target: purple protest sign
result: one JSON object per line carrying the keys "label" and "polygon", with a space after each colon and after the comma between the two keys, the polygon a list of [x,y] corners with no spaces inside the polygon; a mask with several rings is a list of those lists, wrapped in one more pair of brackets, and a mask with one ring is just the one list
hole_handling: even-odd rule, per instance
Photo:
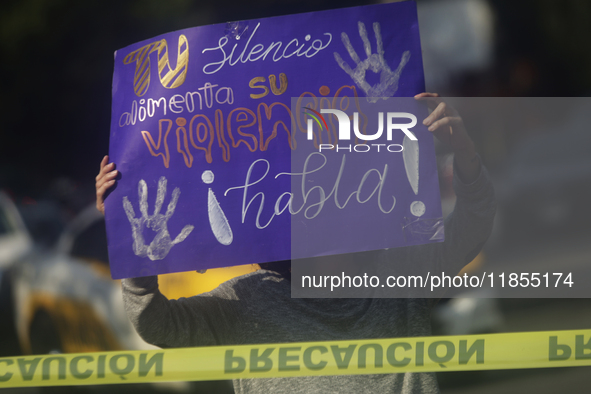
{"label": "purple protest sign", "polygon": [[[419,141],[405,152],[410,159],[374,154],[368,162],[362,156],[347,157],[347,176],[338,178],[342,158],[330,157],[326,169],[336,170],[338,179],[342,179],[341,194],[355,183],[361,201],[362,188],[380,191],[384,209],[364,211],[369,204],[349,204],[346,210],[323,205],[324,213],[314,216],[315,225],[305,216],[314,209],[311,200],[306,201],[301,173],[307,157],[329,156],[331,152],[314,152],[320,141],[308,140],[307,121],[310,117],[292,106],[292,98],[350,98],[376,104],[376,97],[411,97],[425,89],[415,3],[413,1],[326,11],[184,29],[138,43],[115,52],[110,154],[122,176],[106,200],[106,219],[112,275],[115,279],[442,241],[439,230],[440,209],[432,136],[419,124],[411,130]],[[375,229],[363,230],[362,237],[348,232],[323,243],[321,237],[340,216],[376,224]],[[404,133],[394,132],[391,144],[403,145]],[[331,182],[324,195],[334,189],[335,174],[316,182]],[[427,109],[409,108],[421,121]],[[332,115],[321,118],[336,131]],[[384,163],[391,161],[387,187]],[[310,104],[308,114],[325,107]],[[373,186],[359,186],[359,176]],[[367,122],[367,130],[373,130],[375,121]]]}

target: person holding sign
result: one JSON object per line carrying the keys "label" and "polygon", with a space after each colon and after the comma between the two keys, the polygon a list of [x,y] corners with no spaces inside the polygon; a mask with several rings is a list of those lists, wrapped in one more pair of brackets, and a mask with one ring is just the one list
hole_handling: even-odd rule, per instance
{"label": "person holding sign", "polygon": [[[149,343],[162,347],[178,347],[324,341],[336,340],[409,337],[430,335],[430,311],[438,299],[413,299],[409,298],[385,299],[292,299],[289,274],[263,269],[256,272],[232,279],[211,292],[188,298],[169,300],[159,292],[157,276],[126,279],[122,280],[124,304],[128,315],[139,334]],[[425,102],[434,110],[423,122],[436,137],[454,151],[454,186],[458,197],[454,211],[445,221],[445,242],[406,247],[400,255],[417,262],[432,261],[434,266],[451,274],[457,272],[477,255],[491,232],[496,207],[492,185],[457,112],[445,104],[437,94],[423,93],[414,97]],[[435,373],[402,373],[393,374],[325,376],[261,379],[236,379],[233,384],[237,393],[368,393],[439,393]],[[118,172],[105,156],[96,179],[97,208],[104,213],[104,195],[114,184]],[[262,354],[247,361],[245,368],[265,368],[269,355]],[[331,349],[342,363],[351,359],[349,348]],[[374,350],[367,359],[378,364],[378,352]],[[382,354],[382,362],[389,362],[399,356]],[[229,372],[239,372],[234,362],[229,364]],[[314,365],[321,370],[321,364],[316,360]]]}

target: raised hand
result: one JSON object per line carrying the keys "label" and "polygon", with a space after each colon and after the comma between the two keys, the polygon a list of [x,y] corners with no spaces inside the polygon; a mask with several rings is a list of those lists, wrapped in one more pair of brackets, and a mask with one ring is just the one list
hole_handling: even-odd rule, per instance
{"label": "raised hand", "polygon": [[115,163],[108,163],[109,156],[104,156],[100,164],[100,169],[99,173],[95,179],[96,181],[95,185],[96,193],[96,206],[99,211],[104,215],[104,198],[105,194],[109,188],[115,184],[115,179],[119,173],[115,168]]}
{"label": "raised hand", "polygon": [[[400,63],[395,71],[392,71],[384,59],[384,52],[380,28],[379,22],[373,22],[373,28],[376,39],[377,46],[376,53],[372,53],[370,44],[365,26],[362,22],[358,22],[359,34],[364,44],[364,48],[367,58],[362,62],[350,42],[348,35],[344,31],[341,35],[343,43],[353,61],[357,64],[353,70],[346,61],[345,62],[337,52],[334,52],[335,59],[341,68],[350,75],[357,86],[365,92],[369,102],[376,103],[378,99],[393,96],[398,89],[398,81],[403,70],[410,58],[410,51],[405,51],[402,55]],[[367,69],[376,73],[380,73],[380,82],[372,86],[366,81],[365,77]]]}
{"label": "raised hand", "polygon": [[[148,207],[147,198],[148,194],[146,182],[140,179],[138,185],[139,208],[141,213],[140,217],[136,218],[133,207],[127,196],[123,197],[123,206],[132,228],[133,244],[133,250],[136,255],[142,257],[147,257],[153,260],[161,260],[168,254],[173,245],[183,242],[195,227],[192,225],[186,225],[173,241],[171,238],[167,228],[167,222],[173,214],[181,191],[178,187],[173,190],[172,197],[165,214],[160,213],[166,193],[167,181],[163,175],[159,180],[156,201],[153,215],[148,215]],[[144,226],[157,234],[149,245],[145,245],[143,234]]]}
{"label": "raised hand", "polygon": [[469,183],[476,179],[480,171],[480,159],[476,152],[475,147],[464,126],[463,120],[455,109],[443,101],[437,93],[422,93],[415,96],[416,100],[425,102],[432,111],[430,115],[424,119],[423,123],[436,138],[453,150],[454,154],[454,163],[460,177],[464,182]]}
{"label": "raised hand", "polygon": [[424,119],[423,123],[439,140],[450,148],[455,152],[461,151],[469,148],[473,148],[473,144],[464,126],[462,119],[456,110],[445,102],[437,93],[422,93],[415,96],[415,100],[425,102],[432,111],[428,117]]}

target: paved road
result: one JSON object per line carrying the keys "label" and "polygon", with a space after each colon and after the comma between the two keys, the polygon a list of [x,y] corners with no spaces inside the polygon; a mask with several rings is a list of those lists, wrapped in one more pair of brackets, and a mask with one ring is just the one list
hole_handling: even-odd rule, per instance
{"label": "paved road", "polygon": [[[554,394],[558,393],[581,394],[591,393],[591,367],[559,368],[528,370],[494,371],[440,374],[439,378],[442,388],[442,394],[530,394]],[[582,299],[504,299],[500,300],[504,318],[504,332],[513,332],[580,329],[591,329],[591,298]],[[530,244],[499,253],[487,263],[496,267],[510,267],[519,263],[520,269],[553,270],[558,269],[576,272],[587,271],[591,264],[591,235],[582,234],[576,237],[572,236]],[[591,282],[586,287],[591,297]],[[581,275],[574,275],[576,281]]]}
{"label": "paved road", "polygon": [[[582,394],[591,393],[591,366],[581,368],[559,368],[528,370],[472,372],[444,374],[440,374],[439,378],[442,388],[442,394],[490,394],[494,393],[511,394],[553,394],[557,393]],[[575,329],[586,329],[591,328],[591,299],[553,299],[551,300],[503,300],[502,304],[505,318],[505,332],[558,330]]]}

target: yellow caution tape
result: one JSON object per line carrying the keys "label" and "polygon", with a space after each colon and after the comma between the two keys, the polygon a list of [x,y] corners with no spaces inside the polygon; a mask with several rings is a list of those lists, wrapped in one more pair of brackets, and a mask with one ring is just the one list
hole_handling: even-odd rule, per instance
{"label": "yellow caution tape", "polygon": [[329,375],[378,374],[409,372],[457,371],[582,366],[591,366],[591,330],[572,330],[476,335],[378,339],[206,347],[142,351],[123,351],[0,358],[0,388],[11,387],[77,385],[214,380]]}

